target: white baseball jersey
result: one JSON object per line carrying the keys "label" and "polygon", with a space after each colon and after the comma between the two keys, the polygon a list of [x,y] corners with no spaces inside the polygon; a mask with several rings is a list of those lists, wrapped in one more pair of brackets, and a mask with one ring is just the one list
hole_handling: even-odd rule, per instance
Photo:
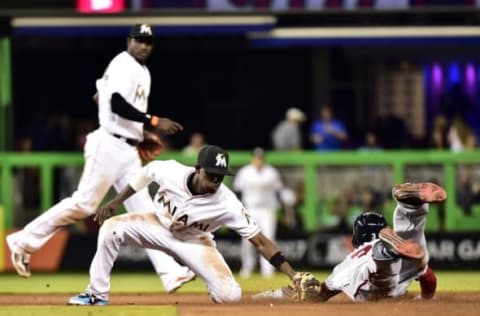
{"label": "white baseball jersey", "polygon": [[379,288],[371,283],[371,279],[377,272],[377,265],[372,256],[373,247],[380,240],[377,239],[371,242],[365,243],[355,249],[349,254],[340,263],[336,265],[333,271],[325,282],[327,286],[330,290],[335,290],[342,291],[351,299],[355,301],[375,300],[380,298],[389,297],[395,297],[404,294],[398,291],[396,286],[398,283],[398,272],[400,269],[399,258],[392,263],[397,272],[388,276],[390,286]]}
{"label": "white baseball jersey", "polygon": [[277,194],[283,187],[278,171],[273,167],[269,165],[265,165],[259,169],[250,164],[241,168],[237,173],[233,183],[234,190],[242,192],[242,201],[248,209],[259,208],[278,208],[278,203]]}
{"label": "white baseball jersey", "polygon": [[235,231],[242,237],[248,239],[260,232],[259,227],[251,218],[242,204],[231,190],[222,183],[219,189],[213,194],[195,196],[188,190],[187,183],[188,176],[195,172],[195,168],[183,165],[173,160],[167,161],[154,161],[143,167],[149,180],[159,183],[159,188],[154,198],[154,202],[157,206],[157,215],[162,223],[169,227],[175,221],[184,222],[187,228],[181,232],[175,232],[176,237],[183,239],[206,237],[212,238],[211,234],[223,225]]}
{"label": "white baseball jersey", "polygon": [[[141,169],[141,163],[136,148],[111,134],[117,134],[124,137],[143,140],[143,123],[131,121],[112,113],[110,102],[112,93],[117,92],[128,102],[142,112],[147,112],[147,101],[150,91],[150,74],[147,68],[135,60],[128,52],[124,51],[113,58],[106,70],[103,77],[96,82],[99,100],[99,118],[101,127],[88,134],[84,150],[85,161],[82,175],[76,191],[69,197],[61,201],[47,210],[21,230],[8,236],[13,252],[25,251],[32,253],[41,248],[60,228],[92,215],[112,186],[118,191],[125,187],[130,179]],[[148,249],[147,253],[157,273],[168,291],[178,287],[178,279],[191,273],[186,267],[182,267],[172,258],[161,252]],[[125,207],[128,212],[134,212],[156,209],[146,188],[124,202]]]}
{"label": "white baseball jersey", "polygon": [[[231,271],[217,248],[211,233],[223,225],[235,231],[244,238],[250,238],[258,234],[260,230],[231,190],[222,184],[214,194],[194,195],[189,191],[187,184],[188,178],[196,170],[172,160],[151,162],[144,167],[129,184],[136,190],[146,186],[153,181],[159,184],[159,188],[154,198],[157,207],[156,211],[145,210],[145,212],[115,216],[105,222],[100,231],[96,252],[90,268],[91,279],[86,291],[103,299],[108,299],[110,287],[110,272],[121,245],[128,244],[166,251],[179,259],[207,284],[208,291],[214,302],[238,302],[241,298],[241,288],[235,280]],[[180,231],[171,224],[184,222],[184,229]]]}
{"label": "white baseball jersey", "polygon": [[98,79],[96,83],[99,99],[99,119],[100,125],[112,134],[118,134],[125,137],[139,140],[143,140],[143,123],[129,120],[111,112],[111,95],[116,92],[120,94],[128,103],[141,112],[147,112],[148,102],[147,102],[150,92],[151,80],[150,73],[147,67],[141,64],[131,55],[125,51],[115,56],[106,69],[102,78]]}
{"label": "white baseball jersey", "polygon": [[[408,287],[414,279],[423,274],[427,267],[428,259],[428,251],[425,238],[424,230],[429,207],[426,203],[419,207],[414,209],[406,207],[402,203],[398,203],[394,212],[394,229],[397,234],[403,238],[413,240],[420,244],[424,250],[426,254],[424,258],[419,260],[407,259],[399,259],[391,261],[390,266],[386,269],[379,268],[379,264],[374,261],[372,254],[373,247],[379,240],[377,239],[369,243],[365,243],[354,250],[341,262],[336,266],[331,274],[326,280],[326,284],[329,289],[342,291],[351,299],[355,301],[375,300],[380,298],[389,297],[397,297],[405,294]],[[384,279],[386,285],[381,288],[371,283],[371,278]],[[382,274],[382,270],[387,272]]]}

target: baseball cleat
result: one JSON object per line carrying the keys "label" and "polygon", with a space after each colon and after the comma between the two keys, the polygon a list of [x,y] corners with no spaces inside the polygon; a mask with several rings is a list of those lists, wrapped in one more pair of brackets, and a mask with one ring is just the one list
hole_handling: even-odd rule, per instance
{"label": "baseball cleat", "polygon": [[390,251],[401,257],[415,259],[422,259],[425,255],[425,253],[421,246],[415,242],[411,240],[406,240],[397,235],[393,229],[389,227],[386,227],[381,230],[379,234],[379,238],[384,242]]}
{"label": "baseball cleat", "polygon": [[68,305],[89,306],[87,305],[108,305],[108,300],[104,300],[99,298],[92,294],[84,293],[79,294],[79,295],[71,297],[68,302]]}
{"label": "baseball cleat", "polygon": [[189,270],[188,270],[187,274],[184,276],[176,278],[172,285],[168,285],[170,286],[165,286],[167,293],[173,293],[177,291],[180,287],[189,282],[193,281],[196,277],[195,273],[193,271]]}
{"label": "baseball cleat", "polygon": [[436,184],[428,182],[424,182],[422,183],[406,183],[394,186],[392,190],[392,194],[394,198],[398,201],[408,204],[419,205],[425,203],[437,203],[445,201],[447,197],[446,191],[443,188]]}
{"label": "baseball cleat", "polygon": [[30,260],[30,254],[24,252],[16,251],[14,250],[13,243],[11,236],[7,236],[6,238],[7,244],[10,250],[11,254],[11,262],[17,273],[19,275],[22,277],[27,278],[31,276],[31,272],[29,264]]}

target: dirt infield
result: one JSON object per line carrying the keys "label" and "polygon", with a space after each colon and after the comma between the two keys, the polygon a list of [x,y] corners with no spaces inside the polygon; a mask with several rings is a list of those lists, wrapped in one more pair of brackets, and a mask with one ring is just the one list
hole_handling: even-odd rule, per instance
{"label": "dirt infield", "polygon": [[[410,316],[417,315],[428,316],[479,315],[480,307],[480,293],[445,293],[438,293],[434,300],[428,301],[414,300],[412,296],[396,300],[386,300],[377,302],[361,303],[352,303],[345,296],[341,295],[326,303],[306,304],[272,301],[252,301],[248,292],[240,303],[224,305],[213,304],[207,294],[187,294],[183,293],[177,294],[114,294],[109,301],[113,305],[173,305],[177,307],[179,316],[219,315],[240,316],[255,316],[266,315],[277,316],[293,315],[297,316],[324,315],[347,316],[369,315]],[[65,305],[69,295],[64,294],[42,295],[0,295],[0,305]]]}

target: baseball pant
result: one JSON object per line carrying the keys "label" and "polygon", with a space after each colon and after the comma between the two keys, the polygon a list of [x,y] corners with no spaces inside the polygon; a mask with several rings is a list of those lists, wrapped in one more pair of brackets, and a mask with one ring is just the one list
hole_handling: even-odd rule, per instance
{"label": "baseball pant", "polygon": [[[61,228],[93,215],[112,185],[118,191],[124,188],[132,177],[142,167],[136,148],[112,136],[100,128],[88,135],[84,150],[85,161],[82,175],[77,189],[71,196],[60,201],[24,227],[23,229],[8,236],[15,252],[25,251],[29,253],[33,253],[40,248]],[[148,250],[147,254],[152,262],[156,272],[160,277],[167,291],[172,283],[179,277],[187,275],[188,269],[179,265],[174,259],[159,251]],[[147,187],[126,200],[124,204],[128,212],[143,211],[154,211],[155,207],[148,193]]]}
{"label": "baseball pant", "polygon": [[241,298],[241,288],[235,280],[231,271],[224,259],[217,249],[214,241],[206,236],[189,240],[181,240],[175,237],[165,225],[160,222],[155,213],[121,214],[108,219],[101,228],[98,237],[97,250],[90,267],[90,282],[86,290],[87,293],[95,295],[102,299],[108,300],[110,287],[110,273],[121,246],[125,244],[166,251],[170,254],[177,257],[198,276],[206,283],[209,294],[214,302],[221,303],[238,302]]}
{"label": "baseball pant", "polygon": [[[277,219],[276,218],[276,208],[257,208],[251,209],[250,207],[249,211],[251,215],[260,228],[264,235],[271,240],[275,240]],[[252,273],[256,265],[258,253],[250,241],[242,238],[241,245],[241,259],[242,257],[241,275],[248,276]],[[260,255],[260,271],[263,277],[271,277],[275,271],[274,267],[264,258]]]}
{"label": "baseball pant", "polygon": [[405,287],[409,285],[412,279],[422,275],[426,270],[429,259],[427,244],[425,234],[425,228],[427,217],[429,210],[429,204],[425,203],[415,208],[404,206],[406,205],[398,201],[393,218],[393,224],[395,232],[404,239],[410,239],[415,241],[422,247],[425,252],[425,258],[418,260],[402,260],[402,265],[400,273],[400,283],[404,283]]}

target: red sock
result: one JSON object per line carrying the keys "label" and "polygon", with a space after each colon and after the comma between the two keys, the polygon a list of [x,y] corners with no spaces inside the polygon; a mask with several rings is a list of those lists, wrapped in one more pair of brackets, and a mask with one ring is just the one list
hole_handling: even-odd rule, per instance
{"label": "red sock", "polygon": [[429,266],[426,271],[423,275],[418,278],[418,280],[420,283],[421,293],[421,297],[424,299],[431,299],[435,295],[436,287],[437,282],[436,277],[433,271]]}

